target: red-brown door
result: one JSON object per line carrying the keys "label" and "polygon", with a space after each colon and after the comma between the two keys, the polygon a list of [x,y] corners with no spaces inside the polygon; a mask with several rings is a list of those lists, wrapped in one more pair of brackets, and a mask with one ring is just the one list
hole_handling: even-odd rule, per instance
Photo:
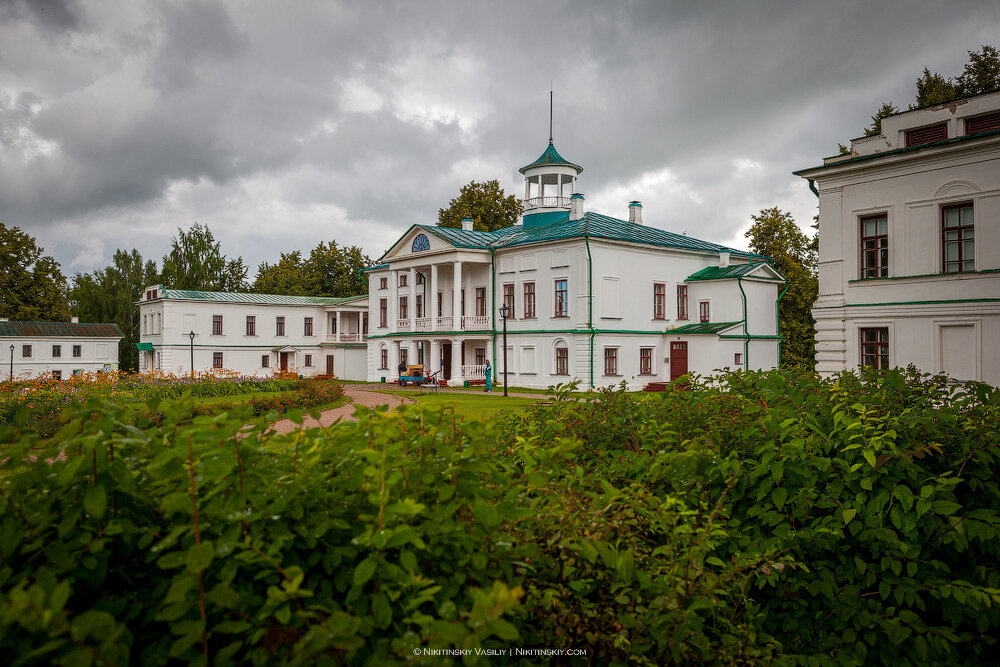
{"label": "red-brown door", "polygon": [[444,343],[442,346],[442,353],[444,364],[444,379],[448,380],[451,379],[451,359],[452,343]]}
{"label": "red-brown door", "polygon": [[326,355],[326,375],[333,376],[334,374],[334,355]]}
{"label": "red-brown door", "polygon": [[288,352],[281,352],[279,356],[279,368],[281,372],[286,372],[288,369]]}
{"label": "red-brown door", "polygon": [[670,380],[672,381],[688,372],[688,359],[687,342],[670,342]]}

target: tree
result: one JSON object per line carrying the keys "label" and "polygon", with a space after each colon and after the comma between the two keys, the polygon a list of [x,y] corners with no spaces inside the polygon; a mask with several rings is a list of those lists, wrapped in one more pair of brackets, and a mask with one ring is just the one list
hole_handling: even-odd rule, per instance
{"label": "tree", "polygon": [[901,111],[891,102],[884,102],[872,117],[872,125],[864,129],[864,136],[868,137],[881,134],[881,120]]}
{"label": "tree", "polygon": [[956,88],[954,82],[937,73],[931,73],[929,69],[925,66],[922,76],[916,80],[916,95],[915,104],[909,106],[912,109],[930,105],[944,103],[956,99]]}
{"label": "tree", "polygon": [[983,45],[980,52],[968,51],[969,59],[964,68],[964,72],[955,79],[956,98],[971,96],[1000,90],[1000,53],[995,46]]}
{"label": "tree", "polygon": [[439,210],[438,226],[453,228],[460,228],[462,218],[472,218],[474,222],[473,229],[479,231],[493,231],[514,225],[523,211],[522,203],[513,195],[506,195],[496,179],[482,183],[473,181],[462,187],[459,196],[450,200],[448,208]]}
{"label": "tree", "polygon": [[308,258],[303,259],[300,252],[282,253],[279,261],[274,266],[264,262],[259,265],[257,277],[252,288],[253,292],[294,295],[346,297],[367,293],[367,281],[360,275],[359,271],[373,263],[357,246],[341,247],[334,241],[319,243],[311,252]]}
{"label": "tree", "polygon": [[367,293],[367,280],[360,275],[361,270],[372,264],[372,260],[365,255],[358,246],[339,247],[334,240],[328,243],[320,242],[311,252],[305,263],[305,272],[310,281],[317,286],[319,295],[338,297],[348,297]]}
{"label": "tree", "polygon": [[163,281],[166,288],[215,291],[240,291],[246,289],[247,268],[241,257],[231,260],[221,253],[220,243],[216,242],[208,227],[195,223],[187,233],[178,227],[178,237],[172,238],[172,248],[169,254],[163,257]]}
{"label": "tree", "polygon": [[71,311],[83,321],[98,322],[115,322],[124,333],[119,354],[119,365],[122,370],[138,371],[138,352],[135,346],[140,337],[140,316],[138,306],[134,303],[145,287],[160,282],[154,260],[144,260],[136,249],[129,252],[120,249],[115,252],[111,266],[89,273],[75,275],[70,292]]}
{"label": "tree", "polygon": [[12,320],[33,321],[68,321],[70,317],[66,299],[66,280],[58,263],[50,256],[43,255],[44,248],[38,246],[35,238],[16,227],[8,227],[0,222],[0,315]]}
{"label": "tree", "polygon": [[751,216],[754,221],[745,235],[750,241],[750,248],[756,253],[771,257],[775,269],[787,279],[787,290],[780,303],[779,324],[784,339],[782,343],[782,367],[812,369],[815,364],[815,328],[810,309],[818,296],[818,283],[816,271],[818,240],[815,235],[811,239],[800,230],[791,215],[774,207]]}

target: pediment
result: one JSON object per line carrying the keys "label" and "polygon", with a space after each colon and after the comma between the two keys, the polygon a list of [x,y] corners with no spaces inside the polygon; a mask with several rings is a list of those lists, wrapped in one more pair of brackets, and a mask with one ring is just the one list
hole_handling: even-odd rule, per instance
{"label": "pediment", "polygon": [[454,247],[436,235],[414,225],[395,243],[391,246],[389,251],[379,260],[383,262],[403,259],[443,250],[453,249]]}

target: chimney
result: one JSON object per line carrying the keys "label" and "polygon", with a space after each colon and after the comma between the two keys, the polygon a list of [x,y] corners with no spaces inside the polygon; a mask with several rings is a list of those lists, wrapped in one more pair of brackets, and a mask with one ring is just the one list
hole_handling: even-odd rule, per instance
{"label": "chimney", "polygon": [[719,268],[727,268],[730,264],[730,252],[719,252]]}
{"label": "chimney", "polygon": [[467,217],[462,219],[461,224],[463,230],[468,231],[473,231],[474,222],[472,218]]}
{"label": "chimney", "polygon": [[633,200],[629,204],[628,208],[629,212],[629,223],[642,225],[642,204],[638,201]]}
{"label": "chimney", "polygon": [[582,219],[584,216],[584,195],[580,193],[574,193],[570,199],[570,209],[569,220],[572,221]]}

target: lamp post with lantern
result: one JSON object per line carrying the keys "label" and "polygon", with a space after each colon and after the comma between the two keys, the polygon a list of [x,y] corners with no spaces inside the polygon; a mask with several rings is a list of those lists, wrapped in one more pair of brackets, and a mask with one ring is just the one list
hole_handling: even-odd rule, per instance
{"label": "lamp post with lantern", "polygon": [[504,397],[508,397],[507,365],[507,319],[510,315],[510,309],[506,303],[504,303],[499,310],[503,323],[503,334],[502,338],[503,356]]}

